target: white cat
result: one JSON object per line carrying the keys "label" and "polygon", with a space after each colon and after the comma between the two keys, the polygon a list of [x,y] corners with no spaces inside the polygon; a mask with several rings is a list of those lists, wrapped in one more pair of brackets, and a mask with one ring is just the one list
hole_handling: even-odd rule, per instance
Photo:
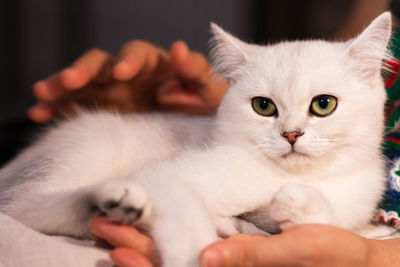
{"label": "white cat", "polygon": [[0,211],[41,232],[88,238],[90,221],[102,212],[112,220],[135,225],[150,233],[156,241],[164,266],[199,266],[198,255],[202,248],[217,239],[217,234],[224,236],[242,232],[249,233],[272,232],[298,223],[326,223],[358,231],[369,223],[384,190],[384,161],[381,155],[380,146],[383,129],[383,109],[386,95],[380,75],[381,65],[391,33],[391,15],[384,12],[358,37],[345,43],[339,42],[311,41],[285,42],[269,46],[248,45],[212,24],[215,46],[212,52],[216,68],[231,84],[215,117],[188,117],[181,115],[152,114],[144,115],[120,115],[103,112],[85,113],[52,129],[38,141],[0,171]]}

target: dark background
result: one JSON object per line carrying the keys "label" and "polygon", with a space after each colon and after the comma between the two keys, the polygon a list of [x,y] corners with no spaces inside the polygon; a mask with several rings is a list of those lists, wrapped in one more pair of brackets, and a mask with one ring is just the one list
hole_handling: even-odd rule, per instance
{"label": "dark background", "polygon": [[329,37],[345,20],[346,15],[350,12],[353,1],[305,0],[297,1],[225,0],[204,0],[198,1],[176,0],[120,0],[116,1],[102,0],[0,0],[0,31],[1,37],[0,48],[2,52],[0,64],[0,122],[24,116],[25,109],[34,101],[30,93],[32,84],[70,63],[88,48],[97,47],[116,54],[121,44],[132,39],[144,39],[166,48],[175,40],[184,39],[192,49],[206,53],[210,21],[216,22],[244,40],[258,43],[288,39],[314,37]]}
{"label": "dark background", "polygon": [[342,30],[357,7],[358,2],[383,2],[379,0],[279,0],[146,0],[116,0],[0,0],[0,85],[0,165],[29,140],[32,130],[38,128],[25,118],[26,109],[35,102],[31,92],[31,87],[34,82],[44,78],[69,64],[88,48],[97,47],[116,54],[123,43],[133,39],[144,39],[166,48],[177,39],[185,40],[192,49],[206,53],[210,21],[216,22],[243,40],[258,43],[267,43],[290,39],[319,38],[334,38]]}

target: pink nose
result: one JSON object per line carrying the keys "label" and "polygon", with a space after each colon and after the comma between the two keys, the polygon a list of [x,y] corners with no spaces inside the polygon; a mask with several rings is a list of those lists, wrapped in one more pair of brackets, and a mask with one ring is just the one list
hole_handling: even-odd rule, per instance
{"label": "pink nose", "polygon": [[292,145],[294,145],[296,142],[298,137],[303,135],[305,133],[298,131],[293,131],[291,132],[285,132],[281,135],[286,138],[287,138],[288,142]]}

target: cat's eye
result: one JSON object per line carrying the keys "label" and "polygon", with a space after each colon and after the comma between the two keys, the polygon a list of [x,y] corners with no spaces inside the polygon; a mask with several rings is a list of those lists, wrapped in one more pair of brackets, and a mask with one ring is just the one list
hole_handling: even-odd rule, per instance
{"label": "cat's eye", "polygon": [[311,103],[310,108],[310,113],[317,116],[322,117],[328,116],[334,112],[337,106],[337,98],[333,96],[329,95],[320,95],[315,97],[314,97]]}
{"label": "cat's eye", "polygon": [[254,97],[252,100],[252,106],[255,112],[263,116],[272,116],[277,115],[277,110],[276,106],[272,101],[271,99],[263,97]]}

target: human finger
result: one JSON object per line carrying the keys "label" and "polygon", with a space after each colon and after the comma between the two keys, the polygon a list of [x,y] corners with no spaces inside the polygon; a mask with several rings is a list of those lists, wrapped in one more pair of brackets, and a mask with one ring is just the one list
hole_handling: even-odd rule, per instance
{"label": "human finger", "polygon": [[127,248],[118,248],[116,249],[115,249],[111,252],[110,257],[118,266],[123,267],[152,267],[154,266],[151,261],[150,261],[145,257],[141,254],[137,252],[134,250]]}
{"label": "human finger", "polygon": [[57,101],[53,102],[40,102],[29,108],[27,112],[27,116],[32,120],[38,123],[43,123],[47,122],[56,117],[70,117],[76,115],[79,110],[79,106],[73,102],[69,101]]}
{"label": "human finger", "polygon": [[178,80],[172,79],[163,83],[158,89],[157,100],[161,103],[166,106],[179,108],[181,110],[187,108],[199,109],[205,104],[197,92],[191,92],[182,87],[181,83]]}
{"label": "human finger", "polygon": [[137,75],[141,71],[151,71],[155,69],[158,65],[160,57],[167,57],[166,52],[160,48],[157,47],[148,42],[137,40],[125,43],[120,50],[118,62],[115,66],[113,70],[113,74],[116,79],[121,80],[127,80],[131,79]]}
{"label": "human finger", "polygon": [[134,228],[127,225],[123,225],[108,221],[105,217],[100,217],[95,219],[94,219],[91,225],[91,231],[93,234],[106,240],[112,245],[116,247],[123,247],[133,249],[147,258],[151,259],[152,261],[156,261],[156,255],[153,242],[150,238],[142,234]]}
{"label": "human finger", "polygon": [[99,49],[95,48],[86,52],[80,57],[68,68],[64,70],[60,73],[60,82],[63,87],[67,89],[78,89],[85,86],[90,82],[94,81],[101,82],[109,80],[112,76],[111,73],[113,58],[107,53]]}
{"label": "human finger", "polygon": [[35,105],[28,109],[27,114],[28,117],[35,122],[40,123],[44,123],[48,121],[52,118],[53,118],[55,114],[54,109],[52,106],[42,102],[39,102],[39,103]]}
{"label": "human finger", "polygon": [[[195,100],[201,103],[200,109],[193,104],[193,111],[188,113],[203,114],[208,114],[213,113],[218,106],[228,86],[227,82],[211,71],[211,68],[209,63],[205,56],[197,52],[190,51],[186,44],[181,41],[177,41],[172,45],[170,54],[171,62],[177,75],[180,80],[181,86],[185,89],[182,91],[186,101],[187,95],[189,100]],[[162,103],[167,103],[175,101],[177,98],[169,97],[169,91],[166,93],[160,90],[159,92]]]}
{"label": "human finger", "polygon": [[172,44],[170,51],[170,61],[178,78],[167,83],[163,83],[157,90],[157,97],[159,102],[170,109],[176,109],[191,114],[209,114],[213,112],[218,105],[222,96],[226,90],[227,85],[223,80],[219,80],[210,70],[210,65],[205,57],[201,54],[196,52],[190,51],[187,45],[182,41],[178,41]]}
{"label": "human finger", "polygon": [[53,101],[62,97],[66,94],[64,89],[60,84],[59,79],[59,75],[55,74],[43,80],[36,82],[33,86],[33,93],[36,98],[40,101]]}
{"label": "human finger", "polygon": [[201,80],[209,74],[210,69],[210,65],[208,61],[205,56],[200,53],[196,52],[190,51],[187,45],[182,41],[176,41],[171,45],[170,52],[170,58],[172,66],[179,76],[186,80],[191,80],[201,82]]}

